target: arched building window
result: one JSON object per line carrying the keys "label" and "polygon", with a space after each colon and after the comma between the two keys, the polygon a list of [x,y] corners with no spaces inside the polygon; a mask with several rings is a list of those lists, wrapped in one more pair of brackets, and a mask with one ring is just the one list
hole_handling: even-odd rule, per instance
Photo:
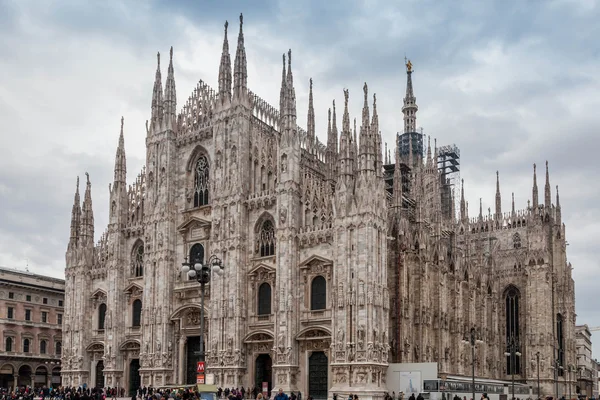
{"label": "arched building window", "polygon": [[258,234],[258,239],[257,244],[259,256],[262,257],[272,256],[275,255],[275,232],[273,222],[267,218],[262,224]]}
{"label": "arched building window", "polygon": [[189,259],[190,263],[204,263],[204,248],[202,244],[196,243],[191,247],[189,255]]}
{"label": "arched building window", "polygon": [[13,338],[11,337],[7,337],[5,343],[5,351],[8,352],[12,352],[13,350]]}
{"label": "arched building window", "polygon": [[46,354],[47,348],[47,342],[45,340],[41,340],[40,343],[40,354]]}
{"label": "arched building window", "polygon": [[55,343],[55,354],[57,355],[61,355],[62,353],[62,343],[59,341]]}
{"label": "arched building window", "polygon": [[[507,346],[506,352],[510,353],[509,344],[513,341],[518,344],[520,337],[520,322],[519,318],[520,304],[520,294],[517,288],[511,285],[507,289],[505,293],[506,342]],[[521,360],[520,356],[514,355],[514,365],[510,356],[506,356],[507,366],[507,375],[516,374],[520,374],[520,366]],[[520,351],[517,347],[516,351]]]}
{"label": "arched building window", "polygon": [[134,247],[132,253],[132,275],[135,277],[142,277],[144,272],[144,244],[142,241],[138,241]]}
{"label": "arched building window", "polygon": [[267,315],[271,314],[271,287],[268,283],[264,282],[259,286],[258,295],[258,306],[257,315]]}
{"label": "arched building window", "polygon": [[209,166],[207,158],[204,156],[200,156],[197,161],[195,166],[194,173],[194,207],[203,206],[209,204],[209,187],[210,181]]}
{"label": "arched building window", "polygon": [[101,303],[99,307],[98,312],[98,330],[104,330],[105,328],[105,319],[106,315],[107,307],[105,303]]}
{"label": "arched building window", "polygon": [[516,250],[517,249],[521,248],[521,239],[519,233],[515,233],[513,236],[513,246]]}
{"label": "arched building window", "polygon": [[136,299],[133,303],[132,308],[132,327],[141,327],[141,323],[142,301],[140,299]]}
{"label": "arched building window", "polygon": [[23,340],[23,352],[25,353],[29,353],[30,351],[30,339],[27,338]]}
{"label": "arched building window", "polygon": [[326,279],[322,276],[317,276],[312,280],[311,285],[311,294],[310,298],[311,302],[310,310],[324,310],[326,307]]}
{"label": "arched building window", "polygon": [[[557,331],[558,353],[558,360],[559,366],[564,367],[564,330],[563,332],[564,320],[562,314],[558,313],[556,317]],[[564,368],[559,368],[559,376],[563,376],[564,372]]]}

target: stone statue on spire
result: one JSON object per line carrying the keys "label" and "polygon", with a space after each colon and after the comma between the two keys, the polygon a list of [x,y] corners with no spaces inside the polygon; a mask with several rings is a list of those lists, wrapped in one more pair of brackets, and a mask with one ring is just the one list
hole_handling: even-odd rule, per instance
{"label": "stone statue on spire", "polygon": [[228,22],[226,19],[224,26],[225,34],[227,34],[228,26]]}
{"label": "stone statue on spire", "polygon": [[344,89],[345,106],[346,107],[348,106],[349,92],[349,90],[348,89]]}
{"label": "stone statue on spire", "polygon": [[240,22],[240,25],[243,25],[243,14],[241,13],[239,18]]}

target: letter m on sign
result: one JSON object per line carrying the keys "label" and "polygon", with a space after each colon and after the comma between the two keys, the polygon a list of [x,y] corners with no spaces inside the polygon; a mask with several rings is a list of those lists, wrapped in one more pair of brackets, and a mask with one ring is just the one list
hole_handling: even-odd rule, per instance
{"label": "letter m on sign", "polygon": [[198,361],[197,364],[197,373],[202,374],[204,374],[205,370],[205,362],[203,361]]}

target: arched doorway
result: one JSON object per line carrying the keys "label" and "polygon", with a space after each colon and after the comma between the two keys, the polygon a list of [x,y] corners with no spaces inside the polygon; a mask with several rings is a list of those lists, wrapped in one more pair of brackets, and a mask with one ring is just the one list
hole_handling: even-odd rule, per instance
{"label": "arched doorway", "polygon": [[25,386],[31,386],[32,384],[32,371],[31,367],[27,365],[24,365],[19,368],[18,387]]}
{"label": "arched doorway", "polygon": [[60,367],[56,367],[52,370],[52,374],[51,383],[53,388],[58,388],[60,385],[61,387],[61,369]]}
{"label": "arched doorway", "polygon": [[97,362],[95,372],[95,387],[98,388],[104,388],[105,384],[105,380],[103,370],[104,372],[104,364],[103,360],[101,360]]}
{"label": "arched doorway", "polygon": [[35,373],[34,382],[34,386],[35,388],[39,388],[45,386],[47,383],[47,378],[48,372],[45,366],[38,366],[36,369]]}
{"label": "arched doorway", "polygon": [[197,367],[197,361],[200,361],[200,336],[188,336],[187,340],[186,381],[187,384],[196,384],[197,378],[196,365]]}
{"label": "arched doorway", "polygon": [[136,358],[131,360],[129,367],[129,395],[132,396],[134,395],[140,386],[141,382],[140,372],[139,374],[140,364],[139,359]]}
{"label": "arched doorway", "polygon": [[272,360],[269,354],[259,354],[256,359],[255,366],[255,386],[258,390],[262,392],[263,382],[268,382],[268,390],[270,394],[272,387]]}
{"label": "arched doorway", "polygon": [[0,387],[4,388],[8,388],[13,386],[14,384],[14,371],[13,366],[9,364],[4,364],[0,370]]}
{"label": "arched doorway", "polygon": [[324,351],[318,351],[312,353],[309,357],[308,379],[309,385],[309,396],[312,396],[315,400],[320,399],[327,399],[328,389],[328,360]]}

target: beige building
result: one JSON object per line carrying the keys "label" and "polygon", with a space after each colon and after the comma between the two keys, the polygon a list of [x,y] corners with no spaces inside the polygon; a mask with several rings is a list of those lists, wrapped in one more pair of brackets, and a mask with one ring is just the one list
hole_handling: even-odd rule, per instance
{"label": "beige building", "polygon": [[[232,68],[226,24],[217,90],[200,81],[179,112],[177,108],[172,48],[164,87],[159,60],[152,93],[151,114],[146,126],[146,165],[131,185],[127,183],[123,119],[110,192],[109,225],[96,243],[89,175],[82,205],[78,185],[72,212],[71,233],[66,255],[65,345],[63,376],[66,385],[123,386],[133,391],[139,386],[195,383],[200,334],[205,338],[207,368],[221,387],[279,387],[319,398],[356,393],[361,399],[382,398],[387,389],[386,373],[389,362],[436,362],[443,376],[471,375],[471,350],[461,342],[473,327],[482,343],[476,352],[476,373],[481,378],[514,379],[536,387],[536,356],[539,352],[542,393],[567,392],[563,375],[555,376],[558,367],[575,362],[574,284],[566,254],[565,234],[558,192],[553,197],[547,163],[543,190],[539,199],[535,166],[530,201],[519,209],[514,202],[503,212],[498,175],[495,208],[469,218],[462,182],[447,180],[446,151],[428,144],[416,126],[418,108],[413,88],[411,63],[407,61],[407,81],[403,107],[404,131],[390,152],[383,150],[376,99],[367,86],[356,96],[344,90],[340,109],[333,101],[328,121],[316,127],[312,79],[309,83],[306,130],[298,126],[291,50],[283,58],[279,106],[272,106],[249,89],[241,16],[235,60]],[[205,331],[200,333],[200,286],[179,271],[185,259],[205,262],[214,254],[224,262],[224,276],[214,274],[206,292]],[[348,105],[351,100],[363,104],[362,114],[352,122]],[[504,355],[512,339],[519,354],[512,362]]]}
{"label": "beige building", "polygon": [[62,338],[62,323],[64,312],[64,280],[34,274],[22,271],[0,268],[0,324],[2,343],[0,350],[0,387],[6,388],[19,386],[56,387],[60,385]]}
{"label": "beige building", "polygon": [[597,378],[598,374],[596,364],[592,357],[592,348],[591,333],[588,324],[576,326],[576,339],[577,361],[576,365],[577,381],[577,393],[583,396],[591,397],[594,392],[594,386],[597,385]]}

